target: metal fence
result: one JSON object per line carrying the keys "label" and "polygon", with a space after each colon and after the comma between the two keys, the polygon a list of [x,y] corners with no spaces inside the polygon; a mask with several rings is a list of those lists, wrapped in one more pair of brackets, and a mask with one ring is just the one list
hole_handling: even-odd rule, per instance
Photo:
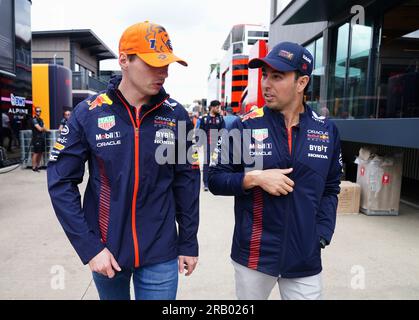
{"label": "metal fence", "polygon": [[[21,158],[22,164],[22,168],[32,167],[32,147],[31,143],[32,139],[32,130],[21,130],[20,133]],[[41,162],[41,167],[46,167],[48,163],[51,152],[59,135],[59,130],[51,130],[45,134],[45,148],[43,156]]]}
{"label": "metal fence", "polygon": [[72,77],[72,81],[73,89],[80,90],[90,90],[98,92],[105,90],[106,90],[108,84],[105,82],[99,79],[85,75],[84,75],[80,72],[73,72]]}

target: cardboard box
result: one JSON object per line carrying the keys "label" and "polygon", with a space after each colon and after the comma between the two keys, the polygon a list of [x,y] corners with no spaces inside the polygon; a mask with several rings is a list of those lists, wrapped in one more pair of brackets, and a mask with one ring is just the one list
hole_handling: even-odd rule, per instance
{"label": "cardboard box", "polygon": [[370,215],[399,215],[399,207],[401,190],[403,159],[403,155],[399,154],[386,156],[379,156],[371,152],[364,148],[362,148],[356,162],[358,165],[357,182],[361,187],[361,203],[360,208],[361,212]]}
{"label": "cardboard box", "polygon": [[361,188],[358,184],[347,181],[342,181],[340,186],[341,190],[340,194],[338,196],[338,203],[337,214],[359,214],[360,204]]}

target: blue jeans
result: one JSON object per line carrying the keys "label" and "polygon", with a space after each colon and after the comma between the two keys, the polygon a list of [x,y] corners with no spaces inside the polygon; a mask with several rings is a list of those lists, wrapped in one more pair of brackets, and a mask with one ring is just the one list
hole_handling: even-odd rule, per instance
{"label": "blue jeans", "polygon": [[176,300],[178,281],[178,259],[163,263],[142,267],[135,269],[124,270],[116,273],[115,277],[111,279],[99,273],[93,272],[93,278],[101,300],[130,300],[130,285],[131,277],[133,276],[134,291],[136,300]]}

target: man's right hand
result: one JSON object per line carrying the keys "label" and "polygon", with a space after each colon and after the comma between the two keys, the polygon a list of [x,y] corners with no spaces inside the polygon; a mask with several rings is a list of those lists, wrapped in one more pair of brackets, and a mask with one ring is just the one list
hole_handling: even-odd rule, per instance
{"label": "man's right hand", "polygon": [[89,262],[89,266],[92,272],[100,273],[101,274],[108,277],[109,278],[113,278],[115,275],[115,270],[119,272],[121,271],[121,269],[110,251],[106,248],[102,251]]}
{"label": "man's right hand", "polygon": [[262,171],[258,170],[247,173],[243,182],[243,186],[245,190],[248,190],[258,186],[270,194],[276,196],[287,195],[294,191],[295,183],[289,178],[286,175],[290,174],[294,170],[290,168],[291,169],[274,169],[266,170]]}

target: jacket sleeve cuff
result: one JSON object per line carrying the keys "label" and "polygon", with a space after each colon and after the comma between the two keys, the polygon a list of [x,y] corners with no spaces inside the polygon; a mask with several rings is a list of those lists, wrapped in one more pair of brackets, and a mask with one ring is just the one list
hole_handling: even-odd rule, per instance
{"label": "jacket sleeve cuff", "polygon": [[85,239],[74,240],[73,245],[84,265],[86,265],[95,257],[101,252],[105,249],[105,245],[91,232]]}
{"label": "jacket sleeve cuff", "polygon": [[245,173],[235,173],[231,178],[231,186],[233,190],[235,196],[240,196],[247,195],[251,192],[249,190],[245,190],[243,186],[243,181],[245,177]]}
{"label": "jacket sleeve cuff", "polygon": [[330,244],[332,239],[333,233],[330,232],[327,227],[326,227],[322,225],[318,224],[317,226],[318,234],[319,237],[324,239],[328,245]]}
{"label": "jacket sleeve cuff", "polygon": [[194,257],[198,257],[199,256],[199,252],[198,245],[196,244],[192,245],[183,245],[178,247],[178,256]]}

